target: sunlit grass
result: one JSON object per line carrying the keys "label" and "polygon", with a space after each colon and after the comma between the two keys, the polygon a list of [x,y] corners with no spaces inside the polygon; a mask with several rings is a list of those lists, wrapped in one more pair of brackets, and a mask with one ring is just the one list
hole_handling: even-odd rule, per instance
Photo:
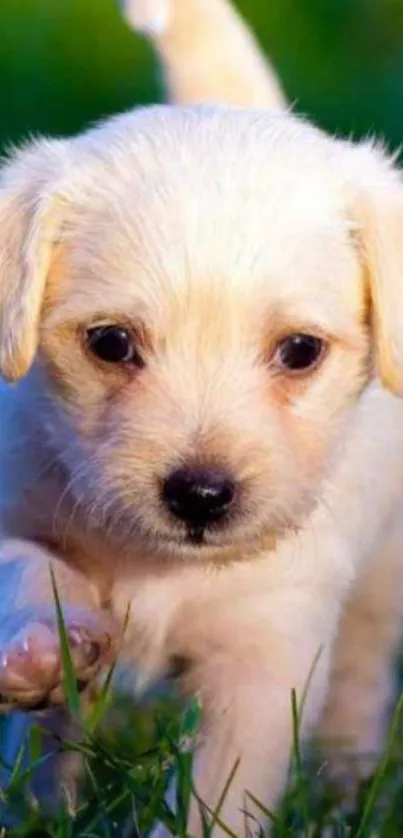
{"label": "sunlit grass", "polygon": [[[53,818],[46,817],[29,791],[30,776],[41,759],[39,745],[40,721],[25,743],[31,761],[27,769],[21,757],[16,763],[6,797],[9,808],[19,814],[20,824],[0,833],[0,838],[19,836],[63,838],[146,836],[157,819],[170,827],[173,835],[185,838],[187,812],[192,793],[191,771],[192,755],[188,745],[194,731],[197,707],[185,713],[176,699],[156,700],[150,707],[134,708],[132,699],[117,695],[110,697],[108,712],[103,698],[105,711],[94,728],[93,716],[83,720],[82,736],[79,742],[60,742],[61,750],[78,752],[82,760],[82,775],[80,799],[74,811],[63,801]],[[273,819],[272,834],[275,838],[314,838],[319,835],[328,838],[399,838],[403,835],[403,744],[401,718],[403,705],[403,698],[397,708],[386,753],[374,777],[360,791],[355,809],[344,813],[338,799],[325,784],[325,771],[320,762],[304,761],[298,744],[298,753],[294,752],[291,783],[283,805],[275,816],[265,810],[264,802],[254,801],[264,814]],[[175,808],[172,812],[164,799],[168,785],[175,773],[177,779]],[[219,812],[210,814],[205,810],[205,837],[210,836],[212,823],[220,821]]]}
{"label": "sunlit grass", "polygon": [[[10,767],[8,787],[1,792],[3,805],[17,816],[16,826],[0,828],[0,838],[116,838],[146,838],[155,822],[162,821],[177,838],[186,838],[187,813],[194,790],[192,784],[192,744],[198,729],[200,711],[196,702],[185,709],[174,695],[160,696],[146,705],[135,706],[133,698],[112,689],[112,672],[106,677],[90,710],[86,714],[81,710],[60,603],[55,589],[55,597],[61,644],[66,700],[79,735],[56,743],[61,752],[79,754],[82,770],[77,803],[62,794],[54,815],[46,814],[32,794],[30,782],[37,767],[43,763],[40,716],[19,750],[14,766]],[[400,838],[403,834],[403,697],[398,702],[384,756],[374,776],[359,790],[355,807],[346,812],[333,791],[326,786],[326,766],[312,756],[308,760],[302,753],[299,736],[302,707],[298,708],[294,693],[290,700],[293,728],[293,746],[290,761],[290,783],[283,804],[276,814],[267,810],[263,801],[253,801],[264,818],[272,822],[272,838]],[[214,813],[200,803],[204,825],[204,838],[209,838],[216,823],[222,825],[220,808],[237,765],[224,785],[220,803]],[[173,808],[166,803],[166,793],[174,776],[176,781]],[[265,836],[256,824],[250,824],[250,835]],[[234,838],[234,833],[228,829],[226,833]],[[0,723],[8,724],[5,716]]]}

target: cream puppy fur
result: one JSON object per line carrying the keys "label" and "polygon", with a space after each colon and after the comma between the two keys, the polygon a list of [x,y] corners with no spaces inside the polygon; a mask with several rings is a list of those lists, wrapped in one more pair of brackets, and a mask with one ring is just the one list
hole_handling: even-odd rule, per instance
{"label": "cream puppy fur", "polygon": [[202,101],[219,102],[234,106],[275,107],[285,107],[285,98],[276,75],[260,52],[251,33],[227,0],[146,0],[120,0],[128,22],[151,39],[160,58],[170,102],[178,104],[196,104]]}
{"label": "cream puppy fur", "polygon": [[[220,0],[188,1],[200,63],[194,88],[187,85],[193,57],[183,49],[179,0],[170,8],[179,32],[165,37],[163,6],[144,6],[143,26],[158,40],[177,107],[157,106],[116,117],[70,140],[41,140],[15,152],[2,168],[0,191],[0,363],[4,378],[1,409],[1,631],[0,692],[5,700],[23,708],[62,701],[57,633],[49,566],[53,567],[63,602],[79,681],[86,684],[122,643],[122,656],[150,682],[180,665],[183,694],[199,693],[204,713],[201,743],[195,759],[195,785],[200,796],[213,809],[236,759],[240,763],[221,813],[222,820],[243,835],[246,811],[259,817],[247,792],[273,807],[284,789],[291,742],[291,690],[300,698],[316,659],[304,710],[303,733],[307,737],[320,722],[326,739],[347,740],[350,751],[364,756],[380,752],[392,682],[392,661],[400,630],[401,508],[403,493],[403,179],[381,149],[334,140],[284,111],[186,106],[187,101],[223,99],[229,89],[207,71],[204,96],[202,58],[219,20],[225,48],[225,26],[239,38],[238,64],[230,50],[227,66],[232,105],[255,103],[253,89],[264,90],[263,66],[241,23]],[[266,105],[281,103],[268,71]],[[334,772],[344,770],[339,750],[329,747]],[[196,806],[188,826],[193,835],[201,834]],[[129,621],[123,640],[118,639],[129,609]],[[206,10],[206,29],[196,26]]]}

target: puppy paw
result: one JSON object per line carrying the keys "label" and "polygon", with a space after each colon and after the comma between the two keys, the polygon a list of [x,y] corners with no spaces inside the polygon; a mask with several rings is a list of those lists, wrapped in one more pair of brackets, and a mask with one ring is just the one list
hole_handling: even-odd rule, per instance
{"label": "puppy paw", "polygon": [[349,812],[356,808],[359,794],[371,779],[379,763],[380,754],[349,752],[340,751],[329,753],[325,765],[324,775],[328,787],[330,787],[341,804],[344,811]]}
{"label": "puppy paw", "polygon": [[[0,630],[0,705],[5,709],[37,709],[51,705],[61,704],[64,700],[63,681],[63,669],[57,619],[53,616],[42,615],[34,618],[23,615],[19,620],[13,617],[13,627],[2,626]],[[66,609],[64,613],[64,619],[72,663],[78,686],[81,691],[95,677],[103,666],[112,660],[116,636],[114,628],[104,614]]]}

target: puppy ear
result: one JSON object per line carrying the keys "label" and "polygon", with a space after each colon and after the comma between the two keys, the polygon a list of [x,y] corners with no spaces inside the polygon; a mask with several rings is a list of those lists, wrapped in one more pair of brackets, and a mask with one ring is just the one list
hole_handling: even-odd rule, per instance
{"label": "puppy ear", "polygon": [[381,150],[370,145],[356,147],[350,162],[355,160],[356,178],[355,194],[353,201],[354,227],[363,262],[371,310],[371,316],[375,345],[375,357],[379,376],[383,385],[395,394],[403,397],[403,176]]}
{"label": "puppy ear", "polygon": [[273,69],[265,59],[252,33],[229,0],[120,0],[125,15],[130,25],[147,36],[152,42],[161,61],[164,77],[169,98],[172,103],[184,105],[206,103],[215,103],[237,107],[255,107],[285,109],[286,103],[279,82]]}
{"label": "puppy ear", "polygon": [[12,381],[21,378],[28,370],[34,358],[38,343],[40,316],[53,245],[56,240],[61,214],[61,199],[57,198],[55,189],[56,177],[60,175],[62,143],[57,141],[42,141],[12,155],[11,161],[5,163],[0,173],[0,374],[6,379]]}

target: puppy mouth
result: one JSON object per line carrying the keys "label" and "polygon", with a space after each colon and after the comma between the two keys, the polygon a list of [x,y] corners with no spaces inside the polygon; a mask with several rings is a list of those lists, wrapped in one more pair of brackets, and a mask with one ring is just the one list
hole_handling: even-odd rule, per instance
{"label": "puppy mouth", "polygon": [[162,537],[164,543],[172,548],[178,548],[185,546],[193,550],[218,549],[226,548],[232,545],[232,538],[226,539],[224,535],[226,528],[221,526],[221,528],[207,525],[199,525],[189,525],[177,532],[165,533]]}
{"label": "puppy mouth", "polygon": [[237,552],[241,546],[244,554],[247,546],[249,550],[258,542],[260,548],[264,544],[268,549],[272,549],[280,534],[272,529],[264,534],[261,528],[247,532],[243,531],[241,538],[239,532],[235,537],[227,523],[226,527],[197,526],[187,527],[185,531],[163,538],[162,549],[166,549],[170,552],[181,554],[183,550],[188,551],[195,560],[199,557],[215,557],[215,561],[226,561],[230,559],[234,551]]}
{"label": "puppy mouth", "polygon": [[196,527],[190,527],[187,529],[186,542],[192,545],[197,546],[202,546],[205,540],[206,531],[206,527],[202,526]]}
{"label": "puppy mouth", "polygon": [[[187,525],[172,538],[176,543],[185,545],[196,550],[213,549],[227,549],[234,546],[234,537],[233,528],[236,521],[236,516],[229,516],[222,520],[218,520],[205,523]],[[255,538],[255,530],[251,535]]]}

